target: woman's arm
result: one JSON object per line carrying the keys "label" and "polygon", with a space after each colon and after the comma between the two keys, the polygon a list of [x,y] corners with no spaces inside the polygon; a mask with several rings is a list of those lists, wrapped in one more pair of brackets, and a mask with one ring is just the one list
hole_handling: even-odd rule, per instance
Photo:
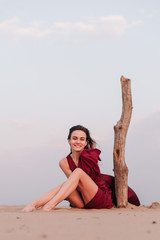
{"label": "woman's arm", "polygon": [[59,165],[60,167],[67,177],[68,178],[72,172],[70,168],[68,163],[67,158],[63,158],[59,163]]}

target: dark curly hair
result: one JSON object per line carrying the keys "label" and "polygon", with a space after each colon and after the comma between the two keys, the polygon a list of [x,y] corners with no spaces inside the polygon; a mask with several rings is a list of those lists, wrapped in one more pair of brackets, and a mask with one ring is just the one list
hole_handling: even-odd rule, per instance
{"label": "dark curly hair", "polygon": [[71,136],[72,132],[73,132],[77,130],[81,130],[81,131],[85,132],[86,136],[87,146],[86,144],[85,149],[91,149],[95,148],[96,144],[96,142],[91,138],[89,130],[81,125],[78,125],[71,127],[69,131],[68,140],[72,139],[71,138]]}

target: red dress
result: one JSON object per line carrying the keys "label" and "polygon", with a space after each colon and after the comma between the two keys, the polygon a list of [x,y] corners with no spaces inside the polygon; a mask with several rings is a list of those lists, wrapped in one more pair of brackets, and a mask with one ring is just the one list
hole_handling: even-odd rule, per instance
{"label": "red dress", "polygon": [[[101,152],[100,150],[96,149],[84,149],[81,154],[79,158],[79,160],[78,167],[88,174],[97,185],[98,187],[97,193],[95,195],[87,204],[85,204],[84,208],[96,208],[94,209],[108,208],[108,209],[113,207],[113,202],[116,206],[116,201],[114,185],[114,177],[105,174],[101,174],[100,171],[98,164],[98,161],[102,161],[101,160],[99,156]],[[138,197],[132,189],[128,187],[128,202],[129,202],[135,205],[139,206],[140,204]],[[69,156],[68,154],[67,158],[70,169],[73,171],[77,168],[70,154]]]}

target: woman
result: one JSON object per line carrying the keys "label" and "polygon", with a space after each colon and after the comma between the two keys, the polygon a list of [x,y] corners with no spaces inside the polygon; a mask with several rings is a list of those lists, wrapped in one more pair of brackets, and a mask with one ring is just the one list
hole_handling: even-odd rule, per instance
{"label": "woman", "polygon": [[[68,138],[68,142],[71,148],[71,153],[66,157],[61,160],[59,164],[61,168],[67,177],[67,181],[50,191],[28,205],[23,209],[23,212],[30,212],[36,209],[41,207],[41,210],[46,211],[50,211],[54,209],[56,205],[65,199],[69,201],[72,206],[79,208],[112,208],[116,201],[114,191],[114,179],[112,176],[101,174],[98,164],[100,150],[95,148],[95,141],[91,137],[88,129],[80,125],[78,125],[71,128],[69,132]],[[129,197],[129,201],[133,204],[140,205],[138,198],[132,189],[129,188],[128,193]]]}

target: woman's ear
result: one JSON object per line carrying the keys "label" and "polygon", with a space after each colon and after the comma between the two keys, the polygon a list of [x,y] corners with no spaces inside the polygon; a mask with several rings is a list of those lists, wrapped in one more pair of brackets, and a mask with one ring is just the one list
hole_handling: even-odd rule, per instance
{"label": "woman's ear", "polygon": [[71,144],[70,139],[68,139],[68,142],[70,146]]}

